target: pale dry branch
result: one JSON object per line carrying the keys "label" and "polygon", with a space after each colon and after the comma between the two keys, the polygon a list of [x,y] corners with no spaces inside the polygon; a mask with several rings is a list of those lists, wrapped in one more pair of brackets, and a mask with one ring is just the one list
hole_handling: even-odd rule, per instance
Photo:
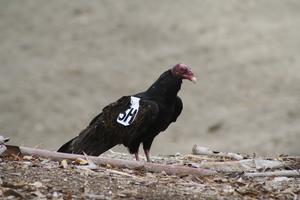
{"label": "pale dry branch", "polygon": [[206,155],[222,157],[231,158],[237,160],[241,160],[245,158],[243,156],[236,153],[230,153],[214,151],[206,147],[202,147],[198,145],[194,145],[192,149],[192,153],[195,155]]}
{"label": "pale dry branch", "polygon": [[266,172],[247,173],[244,174],[244,176],[249,177],[276,177],[280,176],[289,177],[300,177],[300,171],[296,170],[281,170],[283,171]]}
{"label": "pale dry branch", "polygon": [[206,162],[201,162],[201,163],[197,165],[202,168],[205,168],[215,170],[221,172],[235,172],[252,171],[268,169],[278,169],[292,166],[295,164],[293,162],[285,161],[272,160],[268,160],[257,158],[254,159],[248,159],[236,161],[212,162],[214,161]]}

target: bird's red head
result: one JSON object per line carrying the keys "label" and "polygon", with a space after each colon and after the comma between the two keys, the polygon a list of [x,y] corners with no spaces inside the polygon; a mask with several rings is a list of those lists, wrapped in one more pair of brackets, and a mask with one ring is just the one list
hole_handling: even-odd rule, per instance
{"label": "bird's red head", "polygon": [[196,83],[197,80],[194,74],[191,70],[191,69],[188,65],[184,64],[179,63],[181,64],[176,64],[171,70],[171,71],[173,75],[173,76],[178,77],[182,79],[186,79],[192,81],[194,83]]}

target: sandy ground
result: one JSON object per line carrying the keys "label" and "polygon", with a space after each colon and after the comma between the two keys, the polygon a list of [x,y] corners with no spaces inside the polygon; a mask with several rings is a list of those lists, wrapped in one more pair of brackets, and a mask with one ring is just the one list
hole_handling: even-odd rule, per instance
{"label": "sandy ground", "polygon": [[144,90],[164,71],[174,64],[180,62],[189,64],[198,77],[198,84],[185,82],[180,94],[184,102],[184,110],[178,121],[156,139],[152,149],[153,154],[163,153],[190,152],[194,143],[220,150],[248,153],[271,154],[283,153],[299,155],[300,127],[300,4],[299,0],[245,1],[229,0],[225,2],[213,1],[120,1],[116,0],[98,1],[68,0],[34,1],[1,0],[0,8],[0,134],[11,137],[12,143],[29,146],[38,146],[50,149],[56,149],[64,142],[79,133],[104,106],[124,95],[133,94]]}

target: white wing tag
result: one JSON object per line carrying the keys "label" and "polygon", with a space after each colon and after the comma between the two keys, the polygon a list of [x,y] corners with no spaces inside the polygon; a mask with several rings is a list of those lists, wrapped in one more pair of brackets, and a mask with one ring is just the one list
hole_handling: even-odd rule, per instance
{"label": "white wing tag", "polygon": [[139,104],[140,98],[135,97],[131,96],[130,106],[127,110],[123,112],[118,115],[117,122],[125,126],[132,124],[138,112],[139,108]]}

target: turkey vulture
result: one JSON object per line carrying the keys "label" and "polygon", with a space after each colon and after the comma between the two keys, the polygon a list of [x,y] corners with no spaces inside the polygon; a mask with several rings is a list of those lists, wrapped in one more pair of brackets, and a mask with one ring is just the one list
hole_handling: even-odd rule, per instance
{"label": "turkey vulture", "polygon": [[183,78],[196,83],[196,78],[188,65],[184,64],[178,64],[166,71],[145,91],[131,96],[125,96],[103,108],[102,112],[95,117],[90,123],[78,136],[61,146],[58,152],[80,154],[85,153],[88,155],[97,156],[108,150],[118,144],[122,144],[128,148],[130,153],[135,155],[136,160],[139,160],[138,152],[141,142],[148,162],[150,162],[150,158],[149,154],[150,148],[155,137],[162,131],[166,130],[170,123],[175,122],[182,110],[183,106],[181,99],[177,95],[178,91],[180,90]]}

